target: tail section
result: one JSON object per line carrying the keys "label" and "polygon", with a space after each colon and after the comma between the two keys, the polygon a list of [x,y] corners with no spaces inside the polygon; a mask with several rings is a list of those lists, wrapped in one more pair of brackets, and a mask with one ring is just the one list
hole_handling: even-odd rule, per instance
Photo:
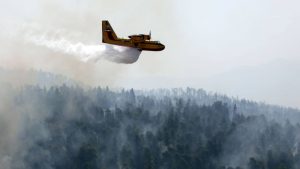
{"label": "tail section", "polygon": [[102,23],[102,40],[104,43],[109,41],[111,40],[115,40],[119,38],[117,36],[110,24],[107,20],[103,20]]}

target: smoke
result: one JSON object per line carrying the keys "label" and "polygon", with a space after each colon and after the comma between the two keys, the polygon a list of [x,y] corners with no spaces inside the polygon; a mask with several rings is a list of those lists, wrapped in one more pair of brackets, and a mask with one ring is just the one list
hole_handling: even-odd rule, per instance
{"label": "smoke", "polygon": [[97,62],[103,59],[113,62],[118,63],[130,64],[137,61],[141,53],[139,50],[132,48],[118,46],[102,44],[99,45],[95,44],[87,44],[80,42],[75,42],[65,37],[61,34],[65,31],[44,31],[38,30],[38,31],[33,28],[28,27],[30,28],[26,28],[26,32],[24,36],[24,40],[37,46],[45,47],[56,52],[61,52],[61,53],[73,56],[84,62]]}

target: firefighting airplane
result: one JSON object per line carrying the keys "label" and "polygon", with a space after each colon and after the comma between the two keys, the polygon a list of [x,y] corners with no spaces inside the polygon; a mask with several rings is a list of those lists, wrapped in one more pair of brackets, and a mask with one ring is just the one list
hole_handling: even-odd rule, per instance
{"label": "firefighting airplane", "polygon": [[127,36],[130,38],[128,39],[126,39],[118,38],[116,34],[110,24],[107,20],[103,20],[102,23],[102,42],[105,43],[109,44],[122,46],[134,48],[138,49],[140,51],[144,51],[142,50],[149,51],[160,51],[164,50],[165,46],[158,41],[150,41],[151,37],[151,31],[148,36],[143,34]]}

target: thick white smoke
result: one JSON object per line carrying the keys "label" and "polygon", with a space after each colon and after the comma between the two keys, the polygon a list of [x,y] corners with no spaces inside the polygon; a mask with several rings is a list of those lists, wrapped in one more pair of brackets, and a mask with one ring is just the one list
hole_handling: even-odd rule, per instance
{"label": "thick white smoke", "polygon": [[124,47],[112,45],[102,44],[85,44],[81,42],[75,42],[68,39],[64,37],[62,33],[57,34],[57,32],[55,36],[52,36],[48,33],[44,33],[43,34],[41,30],[37,31],[33,29],[28,31],[23,35],[26,42],[32,43],[35,45],[45,47],[56,52],[60,52],[68,55],[75,56],[80,60],[84,62],[96,62],[102,59],[108,60],[112,62],[129,64],[133,63],[137,61],[141,53],[142,52],[134,48]]}

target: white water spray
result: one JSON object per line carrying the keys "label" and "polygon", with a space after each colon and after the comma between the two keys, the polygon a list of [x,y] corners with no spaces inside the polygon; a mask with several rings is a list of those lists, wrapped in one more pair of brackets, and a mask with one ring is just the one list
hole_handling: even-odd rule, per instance
{"label": "white water spray", "polygon": [[68,55],[75,56],[80,60],[84,62],[96,62],[102,59],[108,60],[112,62],[129,64],[137,61],[142,51],[132,48],[118,46],[102,44],[97,45],[91,44],[85,44],[81,42],[74,42],[65,38],[60,35],[60,39],[55,36],[55,38],[50,36],[46,34],[40,34],[36,32],[30,31],[24,35],[26,41],[35,44],[35,45],[45,47],[56,52],[60,52]]}

